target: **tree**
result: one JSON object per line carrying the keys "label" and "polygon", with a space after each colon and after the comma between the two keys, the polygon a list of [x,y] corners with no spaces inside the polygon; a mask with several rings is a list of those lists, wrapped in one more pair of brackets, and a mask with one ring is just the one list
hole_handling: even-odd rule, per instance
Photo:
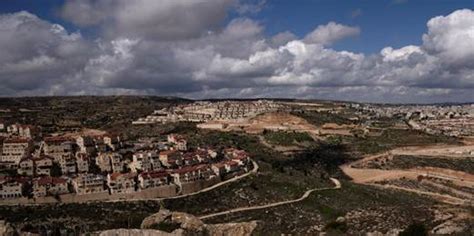
{"label": "tree", "polygon": [[61,168],[58,163],[54,162],[51,169],[51,176],[54,177],[58,177],[62,176],[62,172]]}
{"label": "tree", "polygon": [[428,235],[428,232],[424,225],[421,223],[412,223],[403,231],[398,235],[401,236],[423,236]]}
{"label": "tree", "polygon": [[32,182],[27,182],[22,185],[22,194],[24,197],[31,198],[33,197],[33,187],[31,183]]}

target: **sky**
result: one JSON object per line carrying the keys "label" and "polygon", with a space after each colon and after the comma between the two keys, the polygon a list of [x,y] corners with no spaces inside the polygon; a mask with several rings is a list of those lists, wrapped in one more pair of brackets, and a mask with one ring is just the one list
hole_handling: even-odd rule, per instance
{"label": "sky", "polygon": [[407,103],[474,102],[474,0],[300,0],[296,1],[282,0],[52,0],[45,1],[28,0],[1,0],[0,6],[0,96],[108,95],[143,95],[176,96],[199,99],[204,98],[254,98],[258,97],[343,100],[370,102]]}

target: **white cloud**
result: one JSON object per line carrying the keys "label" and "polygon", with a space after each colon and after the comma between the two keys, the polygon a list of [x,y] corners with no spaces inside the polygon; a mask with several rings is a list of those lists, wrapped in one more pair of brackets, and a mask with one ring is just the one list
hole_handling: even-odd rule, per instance
{"label": "white cloud", "polygon": [[453,65],[462,67],[469,66],[474,69],[474,11],[467,9],[459,10],[447,16],[441,16],[435,17],[428,21],[428,32],[423,35],[423,45],[427,52],[439,57]]}
{"label": "white cloud", "polygon": [[305,37],[304,40],[307,43],[313,43],[325,45],[330,45],[335,42],[342,39],[360,34],[360,29],[357,27],[353,27],[347,26],[333,22],[330,22],[326,25],[320,25]]}
{"label": "white cloud", "polygon": [[229,8],[234,5],[234,0],[152,0],[89,0],[83,1],[67,0],[61,11],[61,15],[66,19],[80,26],[98,25],[111,37],[142,37],[153,38],[157,40],[171,40],[182,39],[200,36],[204,32],[213,28],[226,16]]}
{"label": "white cloud", "polygon": [[[473,33],[474,15],[473,10],[462,10],[431,19],[421,45],[410,45],[399,48],[387,47],[372,55],[331,49],[330,45],[338,40],[359,34],[359,28],[347,26],[332,22],[318,27],[301,39],[290,32],[283,32],[272,37],[266,37],[263,23],[242,17],[229,20],[224,26],[222,18],[228,10],[222,5],[212,6],[208,4],[194,5],[203,1],[165,1],[163,7],[170,12],[156,11],[157,16],[142,7],[146,0],[132,1],[117,0],[109,4],[111,12],[90,21],[79,23],[85,26],[97,24],[99,28],[109,27],[113,30],[93,40],[86,40],[78,33],[69,33],[62,26],[45,21],[27,12],[0,15],[0,48],[4,49],[0,55],[0,95],[85,94],[147,94],[172,95],[201,98],[206,97],[278,97],[319,98],[371,101],[424,102],[443,100],[450,101],[474,101]],[[179,13],[191,9],[196,9],[187,17],[174,21],[169,12]],[[143,13],[143,19],[125,12],[130,11]],[[97,0],[87,4],[106,4],[107,0]],[[213,15],[216,10],[218,17],[201,16],[206,12]],[[142,24],[144,28],[138,29],[131,27]],[[157,5],[149,4],[151,12]],[[199,19],[205,21],[199,23],[191,22]],[[159,22],[169,18],[170,22]]]}
{"label": "white cloud", "polygon": [[94,52],[94,47],[83,39],[80,34],[70,34],[64,30],[61,26],[44,21],[34,15],[24,11],[16,13],[0,15],[0,47],[2,51],[0,55],[0,94],[6,95],[15,93],[24,90],[34,90],[43,89],[47,90],[52,86],[63,83],[66,79],[67,75],[74,73],[82,68],[90,55]]}

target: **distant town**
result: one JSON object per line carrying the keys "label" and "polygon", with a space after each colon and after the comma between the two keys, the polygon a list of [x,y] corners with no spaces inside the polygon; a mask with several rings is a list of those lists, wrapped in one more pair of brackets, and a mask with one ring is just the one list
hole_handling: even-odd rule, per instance
{"label": "distant town", "polygon": [[387,106],[363,104],[349,104],[350,107],[358,110],[358,114],[371,119],[376,119],[385,117],[406,120],[411,127],[416,130],[420,130],[432,134],[436,134],[457,137],[474,136],[474,105],[470,104],[466,105],[414,105],[392,106]]}

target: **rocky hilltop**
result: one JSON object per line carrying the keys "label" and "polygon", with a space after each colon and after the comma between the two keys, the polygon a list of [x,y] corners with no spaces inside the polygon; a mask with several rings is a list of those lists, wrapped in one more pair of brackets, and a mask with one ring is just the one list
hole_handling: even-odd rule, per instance
{"label": "rocky hilltop", "polygon": [[190,235],[210,236],[237,235],[250,235],[257,226],[257,221],[238,223],[212,224],[206,224],[194,215],[180,212],[173,212],[163,209],[156,213],[144,219],[141,225],[141,229],[120,229],[108,230],[94,233],[93,235],[104,236],[119,236],[124,235],[128,236],[141,235],[166,236],[171,235],[175,236]]}

